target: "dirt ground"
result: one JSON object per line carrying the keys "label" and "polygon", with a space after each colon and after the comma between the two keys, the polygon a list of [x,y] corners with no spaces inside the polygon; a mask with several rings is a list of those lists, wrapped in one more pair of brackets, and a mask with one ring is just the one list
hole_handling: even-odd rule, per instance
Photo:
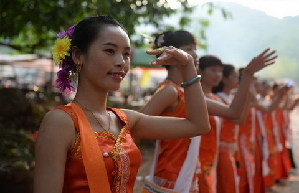
{"label": "dirt ground", "polygon": [[[291,124],[293,140],[292,142],[293,154],[295,161],[297,165],[297,169],[292,171],[288,180],[284,181],[281,183],[274,186],[268,193],[299,193],[299,168],[298,170],[299,164],[299,108],[296,108],[291,114]],[[141,193],[142,188],[144,183],[144,177],[148,174],[151,164],[153,158],[152,157],[154,149],[154,142],[152,141],[142,141],[141,149],[142,155],[142,163],[138,173],[138,177],[137,177],[134,189],[134,193]]]}

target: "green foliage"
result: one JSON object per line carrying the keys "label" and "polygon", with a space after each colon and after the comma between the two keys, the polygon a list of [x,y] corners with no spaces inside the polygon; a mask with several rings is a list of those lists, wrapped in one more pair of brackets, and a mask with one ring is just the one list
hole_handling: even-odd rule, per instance
{"label": "green foliage", "polygon": [[20,171],[29,170],[33,168],[33,160],[34,162],[33,153],[33,147],[34,143],[31,137],[31,133],[27,131],[21,129],[19,130],[12,129],[10,128],[6,128],[6,130],[0,130],[0,136],[1,134],[0,141],[0,147],[2,147],[0,153],[0,173],[2,172],[15,171]]}
{"label": "green foliage", "polygon": [[[55,1],[51,0],[17,0],[13,1],[9,0],[2,0],[0,8],[0,29],[1,33],[0,38],[0,45],[7,45],[21,51],[31,53],[36,52],[36,50],[49,47],[53,42],[56,33],[65,29],[87,16],[100,15],[110,15],[118,20],[127,28],[129,35],[134,34],[136,26],[141,22],[147,24],[153,24],[158,27],[160,21],[164,16],[168,16],[176,12],[175,10],[170,8],[169,2],[162,0],[79,0],[59,0]],[[186,0],[179,0],[184,10],[190,11]]]}
{"label": "green foliage", "polygon": [[31,136],[33,132],[38,129],[41,120],[48,108],[39,104],[31,102],[31,103],[27,100],[24,93],[20,90],[16,88],[1,88],[0,91],[0,145],[1,149],[0,154],[0,172],[19,171],[30,170],[33,166],[33,140]]}

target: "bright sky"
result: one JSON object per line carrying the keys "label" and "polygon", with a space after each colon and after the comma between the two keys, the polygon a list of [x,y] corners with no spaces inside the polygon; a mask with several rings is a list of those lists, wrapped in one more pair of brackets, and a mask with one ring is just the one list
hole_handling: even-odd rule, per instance
{"label": "bright sky", "polygon": [[[255,9],[260,10],[271,16],[277,17],[278,18],[282,18],[288,16],[295,16],[299,15],[299,0],[209,0],[215,2],[220,1],[233,2]],[[210,1],[206,0],[187,0],[189,1],[191,5],[195,5],[202,4]],[[170,2],[176,0],[167,0]],[[175,6],[175,2],[173,5]]]}

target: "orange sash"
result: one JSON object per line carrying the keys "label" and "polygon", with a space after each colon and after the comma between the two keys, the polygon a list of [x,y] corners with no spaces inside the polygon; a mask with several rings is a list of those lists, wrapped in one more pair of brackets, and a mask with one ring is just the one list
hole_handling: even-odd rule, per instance
{"label": "orange sash", "polygon": [[78,117],[78,122],[81,139],[81,145],[80,143],[81,148],[82,156],[89,185],[90,193],[111,193],[110,186],[106,170],[105,164],[103,160],[102,154],[98,146],[95,135],[84,113],[78,105],[71,103],[67,105],[72,107],[73,111]]}

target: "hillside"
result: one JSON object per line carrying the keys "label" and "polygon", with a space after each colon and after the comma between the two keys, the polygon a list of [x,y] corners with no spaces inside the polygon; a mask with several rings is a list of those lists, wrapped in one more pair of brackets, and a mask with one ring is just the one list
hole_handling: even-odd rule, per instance
{"label": "hillside", "polygon": [[218,4],[231,12],[233,16],[233,18],[229,20],[224,20],[220,13],[217,13],[208,17],[202,14],[202,9],[198,8],[193,12],[192,16],[193,22],[192,26],[189,30],[196,34],[198,29],[195,27],[200,17],[207,17],[210,21],[210,26],[207,31],[208,43],[208,53],[218,55],[225,62],[234,64],[238,66],[244,66],[249,61],[251,57],[263,50],[265,48],[270,47],[277,50],[279,58],[275,65],[263,71],[261,75],[275,78],[291,78],[299,82],[299,16],[293,17],[287,17],[280,19],[266,15],[266,14],[260,11],[252,9],[233,3],[223,3]]}

